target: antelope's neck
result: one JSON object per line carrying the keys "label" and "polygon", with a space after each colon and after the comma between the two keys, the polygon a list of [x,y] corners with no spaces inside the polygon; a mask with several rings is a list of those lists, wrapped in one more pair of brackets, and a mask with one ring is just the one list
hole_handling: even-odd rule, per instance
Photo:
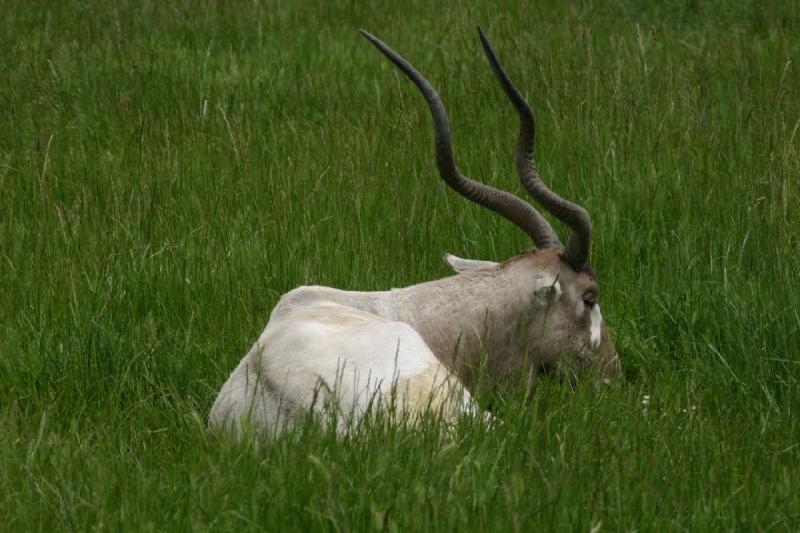
{"label": "antelope's neck", "polygon": [[534,291],[540,284],[537,280],[523,277],[512,267],[466,273],[401,289],[392,290],[390,299],[394,306],[391,318],[408,323],[420,334],[439,360],[456,372],[469,384],[471,374],[481,363],[481,357],[487,357],[490,366],[507,361],[520,351],[519,340],[520,325],[527,319]]}

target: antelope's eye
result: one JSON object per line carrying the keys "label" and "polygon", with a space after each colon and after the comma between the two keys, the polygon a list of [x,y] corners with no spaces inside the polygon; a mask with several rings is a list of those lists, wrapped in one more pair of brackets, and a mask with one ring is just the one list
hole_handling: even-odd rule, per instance
{"label": "antelope's eye", "polygon": [[593,292],[586,292],[583,297],[583,303],[590,309],[596,305],[597,301],[597,294]]}

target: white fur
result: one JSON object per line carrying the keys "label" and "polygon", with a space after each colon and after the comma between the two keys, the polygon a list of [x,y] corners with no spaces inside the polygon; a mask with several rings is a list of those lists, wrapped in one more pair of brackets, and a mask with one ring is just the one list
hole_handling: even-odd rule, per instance
{"label": "white fur", "polygon": [[210,424],[239,434],[246,423],[263,426],[255,429],[280,429],[294,422],[298,415],[311,409],[317,411],[333,406],[339,413],[339,429],[343,431],[352,423],[358,423],[370,407],[383,408],[393,401],[398,410],[414,415],[431,408],[450,418],[461,412],[476,412],[471,396],[439,361],[416,332],[408,324],[387,320],[370,313],[333,303],[319,302],[285,314],[270,322],[258,341],[223,386],[210,414]]}
{"label": "white fur", "polygon": [[[599,304],[595,304],[589,312],[590,326],[590,345],[593,350],[597,350],[600,346],[602,339],[602,325],[603,321]],[[575,314],[577,319],[580,319],[586,311],[586,306],[582,300],[578,300],[576,304]]]}
{"label": "white fur", "polygon": [[590,344],[593,350],[597,350],[601,344],[602,324],[603,321],[599,304],[594,304],[590,313]]}

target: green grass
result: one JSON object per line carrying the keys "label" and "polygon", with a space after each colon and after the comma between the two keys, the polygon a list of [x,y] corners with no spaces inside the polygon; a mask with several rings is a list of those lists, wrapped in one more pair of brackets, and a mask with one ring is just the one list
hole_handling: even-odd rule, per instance
{"label": "green grass", "polygon": [[[8,530],[372,529],[409,530],[797,530],[800,526],[800,283],[797,272],[800,242],[800,5],[796,2],[588,2],[575,5],[473,2],[449,9],[418,2],[379,8],[355,3],[51,2],[0,2],[0,499],[0,528]],[[459,165],[472,177],[522,194],[513,169],[516,116],[489,72],[474,26],[484,26],[502,61],[539,113],[539,170],[556,191],[587,206],[596,225],[592,259],[600,279],[604,314],[619,348],[627,377],[620,386],[602,391],[545,383],[527,404],[510,394],[495,402],[502,425],[491,430],[467,421],[447,435],[433,421],[416,430],[377,425],[341,441],[312,424],[256,450],[214,439],[205,430],[205,418],[217,391],[264,326],[280,294],[303,283],[366,290],[403,286],[446,275],[442,252],[502,261],[530,246],[523,232],[447,191],[435,173],[428,110],[413,86],[355,31],[363,25],[407,56],[439,89],[451,113]]]}

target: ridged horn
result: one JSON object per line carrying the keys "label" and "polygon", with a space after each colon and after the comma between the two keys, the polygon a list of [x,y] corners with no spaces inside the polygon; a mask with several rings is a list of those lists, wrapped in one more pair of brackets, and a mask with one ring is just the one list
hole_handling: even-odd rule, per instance
{"label": "ridged horn", "polygon": [[517,168],[522,184],[534,200],[547,211],[570,227],[571,233],[566,249],[561,256],[574,269],[579,271],[585,268],[588,261],[591,242],[592,223],[588,213],[583,207],[562,198],[551,190],[542,182],[535,165],[533,153],[535,144],[536,128],[534,115],[529,105],[518,89],[513,84],[500,63],[483,31],[478,28],[484,50],[492,68],[502,88],[518,112],[520,123],[520,131],[516,157]]}
{"label": "ridged horn", "polygon": [[361,29],[360,33],[385,55],[390,60],[417,86],[429,105],[435,127],[435,148],[437,164],[440,176],[452,189],[468,199],[499,214],[519,227],[528,234],[538,248],[552,247],[559,241],[546,219],[527,202],[512,194],[477,182],[461,174],[454,159],[448,114],[439,95],[429,82],[408,62],[378,38]]}

